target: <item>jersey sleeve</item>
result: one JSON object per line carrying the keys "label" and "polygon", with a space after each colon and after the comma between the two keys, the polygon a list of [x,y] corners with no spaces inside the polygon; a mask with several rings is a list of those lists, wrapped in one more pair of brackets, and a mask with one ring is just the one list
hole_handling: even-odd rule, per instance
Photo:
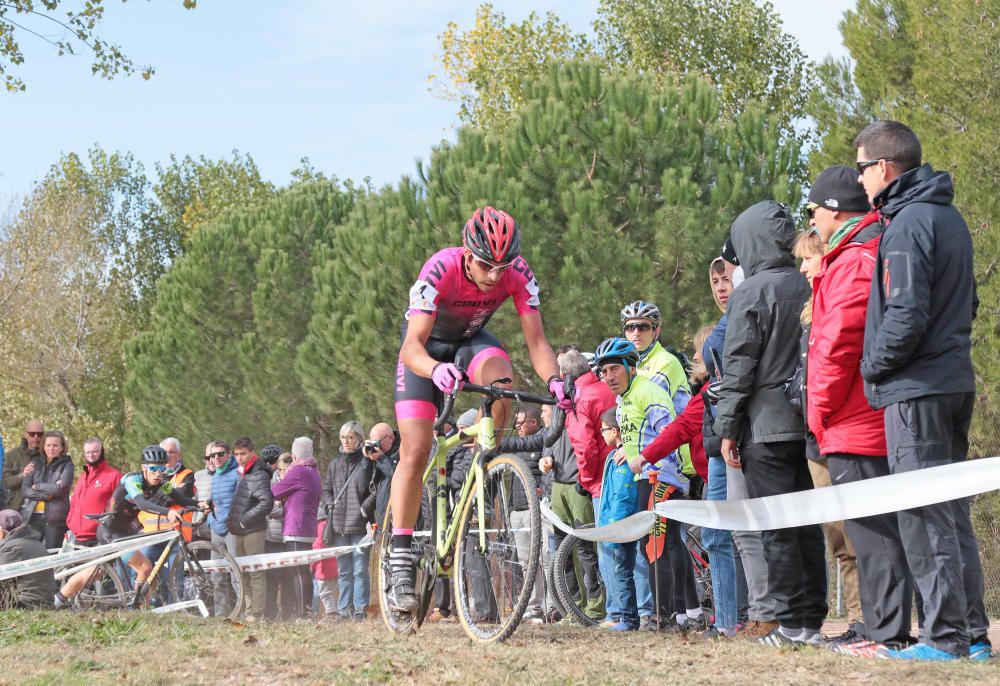
{"label": "jersey sleeve", "polygon": [[406,314],[407,318],[416,314],[435,316],[437,312],[442,290],[442,283],[455,268],[454,261],[446,251],[440,251],[428,259],[422,267],[416,280],[409,292],[409,303]]}
{"label": "jersey sleeve", "polygon": [[540,304],[538,283],[530,267],[523,258],[518,257],[509,270],[510,276],[508,292],[512,299],[516,310],[519,316],[534,312],[538,312]]}
{"label": "jersey sleeve", "polygon": [[122,481],[125,491],[125,499],[134,503],[137,496],[143,496],[142,480],[142,476],[131,474],[124,477]]}

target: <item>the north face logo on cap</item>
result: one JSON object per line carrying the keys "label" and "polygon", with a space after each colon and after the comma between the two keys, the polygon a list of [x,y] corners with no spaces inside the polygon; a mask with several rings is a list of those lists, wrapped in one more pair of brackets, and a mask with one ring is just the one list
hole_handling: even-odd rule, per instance
{"label": "the north face logo on cap", "polygon": [[838,208],[839,204],[837,200],[832,198],[824,201],[824,203],[827,207],[832,208]]}

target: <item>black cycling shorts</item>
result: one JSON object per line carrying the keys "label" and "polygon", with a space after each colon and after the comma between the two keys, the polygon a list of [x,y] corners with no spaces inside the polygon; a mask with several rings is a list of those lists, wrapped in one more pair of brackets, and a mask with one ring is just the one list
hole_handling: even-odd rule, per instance
{"label": "black cycling shorts", "polygon": [[[430,337],[425,345],[426,352],[434,359],[441,362],[453,362],[466,371],[470,379],[474,377],[475,373],[485,360],[499,356],[509,361],[509,357],[502,343],[484,328],[469,338],[451,342]],[[418,418],[434,421],[442,397],[432,380],[418,375],[404,365],[403,361],[398,359],[394,388],[395,412],[397,420]],[[401,342],[405,337],[407,328],[405,323],[402,330]]]}

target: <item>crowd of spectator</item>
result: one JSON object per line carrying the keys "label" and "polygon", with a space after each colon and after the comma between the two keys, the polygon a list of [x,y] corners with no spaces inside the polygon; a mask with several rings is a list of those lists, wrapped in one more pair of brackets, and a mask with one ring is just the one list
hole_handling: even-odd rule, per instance
{"label": "crowd of spectator", "polygon": [[[660,342],[672,333],[655,304],[639,300],[622,308],[618,332],[591,354],[570,343],[556,351],[561,375],[575,377],[576,396],[563,433],[551,447],[549,410],[523,405],[500,449],[518,454],[533,473],[553,511],[571,526],[606,525],[670,499],[742,500],[819,488],[966,460],[974,394],[970,332],[977,305],[969,230],[954,205],[950,176],[923,163],[917,135],[899,122],[877,121],[855,139],[856,167],[836,165],[816,176],[808,196],[809,227],[799,232],[788,206],[765,200],[738,214],[720,254],[708,266],[708,285],[722,316],[693,336],[691,359]],[[763,532],[705,529],[700,532],[711,563],[712,607],[703,609],[684,540],[689,535],[681,523],[663,519],[650,535],[633,544],[579,544],[577,551],[580,575],[572,581],[584,614],[609,630],[680,632],[723,640],[744,638],[775,647],[823,646],[850,656],[940,660],[991,655],[978,548],[965,499],[885,515]],[[248,618],[366,620],[371,599],[369,547],[357,545],[385,516],[400,440],[390,423],[376,423],[367,435],[358,421],[340,427],[340,450],[322,475],[309,437],[295,438],[288,453],[273,443],[257,453],[251,438],[210,442],[199,471],[185,466],[177,438],[164,438],[171,486],[213,507],[197,535],[241,556],[333,546],[352,546],[349,553],[308,566],[249,573],[244,610]],[[81,545],[94,544],[97,524],[83,515],[105,510],[123,474],[108,464],[99,438],[85,441],[82,473],[74,485],[74,467],[63,435],[32,420],[3,463],[0,563],[59,548],[67,535]],[[827,551],[840,562],[849,628],[837,638],[820,635],[828,611]],[[540,573],[523,619],[532,623],[575,621],[561,616]],[[17,579],[19,604],[51,606],[54,589],[44,573]],[[448,485],[456,494],[471,466],[473,444],[467,442],[447,455]],[[454,621],[448,579],[439,579],[430,621]],[[527,509],[513,502],[511,526],[526,527]],[[565,536],[555,529],[544,546],[547,559]],[[490,607],[489,589],[474,589],[477,607]],[[915,595],[920,632],[913,636],[910,613]],[[474,410],[457,419],[458,429],[476,422]],[[218,615],[227,613],[224,591],[214,602]]]}

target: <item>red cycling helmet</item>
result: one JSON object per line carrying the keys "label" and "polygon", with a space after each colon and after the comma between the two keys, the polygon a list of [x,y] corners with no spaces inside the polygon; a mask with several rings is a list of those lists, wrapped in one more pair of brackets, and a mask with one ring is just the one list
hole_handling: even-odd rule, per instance
{"label": "red cycling helmet", "polygon": [[476,210],[465,226],[463,232],[463,244],[478,258],[492,264],[503,265],[510,263],[520,255],[521,247],[520,231],[514,219],[508,213],[489,207]]}

